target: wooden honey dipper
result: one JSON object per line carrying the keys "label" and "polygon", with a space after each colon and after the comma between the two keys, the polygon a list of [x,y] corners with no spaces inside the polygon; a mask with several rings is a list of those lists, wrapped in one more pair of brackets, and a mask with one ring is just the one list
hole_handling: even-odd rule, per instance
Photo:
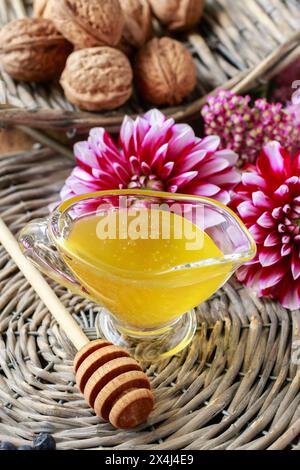
{"label": "wooden honey dipper", "polygon": [[149,380],[137,362],[123,349],[105,340],[99,339],[94,341],[90,341],[77,323],[61,302],[40,273],[24,256],[16,240],[0,217],[0,241],[9,254],[51,313],[63,329],[70,340],[78,351],[74,360],[74,367],[77,385],[89,404],[95,411],[96,415],[111,423],[114,427],[122,429],[130,429],[146,421],[153,407],[154,402]]}

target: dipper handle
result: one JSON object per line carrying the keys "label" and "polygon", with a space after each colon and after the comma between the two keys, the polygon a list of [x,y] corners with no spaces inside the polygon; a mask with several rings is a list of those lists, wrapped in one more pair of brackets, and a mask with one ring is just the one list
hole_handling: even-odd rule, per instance
{"label": "dipper handle", "polygon": [[64,330],[66,334],[78,351],[74,361],[76,381],[81,391],[90,405],[95,410],[96,414],[117,428],[128,429],[136,426],[146,420],[152,409],[154,402],[149,380],[137,362],[124,350],[104,340],[98,340],[90,342],[77,323],[61,302],[40,273],[23,254],[16,240],[0,217],[0,241],[53,316]]}
{"label": "dipper handle", "polygon": [[81,349],[89,340],[78,324],[60,301],[41,274],[23,254],[19,246],[17,241],[1,218],[0,219],[0,241],[13,260],[44,303],[52,315],[60,325],[77,350]]}

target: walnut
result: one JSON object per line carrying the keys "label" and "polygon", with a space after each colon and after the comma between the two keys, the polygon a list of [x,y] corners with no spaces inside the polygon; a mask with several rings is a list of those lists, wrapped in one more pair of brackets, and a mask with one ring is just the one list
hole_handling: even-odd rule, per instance
{"label": "walnut", "polygon": [[153,11],[155,15],[163,25],[164,25],[171,31],[184,31],[191,28],[197,24],[202,16],[205,4],[205,0],[149,0]]}
{"label": "walnut", "polygon": [[82,109],[92,111],[110,110],[119,107],[128,100],[132,93],[132,85],[133,75],[130,63],[126,56],[119,50],[108,47],[98,47],[79,50],[72,53],[69,57],[64,71],[61,78],[61,84],[69,101]]}
{"label": "walnut", "polygon": [[166,37],[161,38],[154,38],[145,45],[139,52],[136,59],[135,66],[136,81],[139,90],[144,99],[155,105],[174,105],[178,104],[188,95],[192,92],[196,84],[196,68],[190,53],[181,43],[173,39]]}
{"label": "walnut", "polygon": [[0,58],[2,66],[7,73],[17,80],[21,80],[35,82],[41,82],[51,80],[59,77],[65,65],[67,57],[71,53],[72,47],[56,29],[52,22],[46,19],[38,18],[26,18],[13,21],[5,25],[0,32]]}
{"label": "walnut", "polygon": [[57,28],[77,49],[101,46],[116,46],[119,42],[122,35],[124,24],[124,16],[120,5],[119,0],[50,0],[48,17],[52,19]]}
{"label": "walnut", "polygon": [[148,0],[120,0],[121,5],[125,19],[125,23],[120,46],[123,50],[134,48],[141,48],[152,35],[152,14]]}

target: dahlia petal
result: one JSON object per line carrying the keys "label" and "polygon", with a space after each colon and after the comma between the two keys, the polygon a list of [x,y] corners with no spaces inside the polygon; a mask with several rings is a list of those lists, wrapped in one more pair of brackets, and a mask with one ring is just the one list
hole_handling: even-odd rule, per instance
{"label": "dahlia petal", "polygon": [[138,117],[134,123],[133,142],[133,148],[131,149],[134,154],[138,154],[139,153],[139,149],[149,129],[149,123],[144,119],[140,117]]}
{"label": "dahlia petal", "polygon": [[142,162],[141,165],[141,169],[142,169],[144,174],[147,175],[149,175],[151,173],[151,169],[149,165],[145,162]]}
{"label": "dahlia petal", "polygon": [[161,171],[161,175],[160,175],[162,179],[167,179],[170,175],[174,167],[174,162],[167,162],[163,167]]}
{"label": "dahlia petal", "polygon": [[115,162],[114,164],[113,162],[113,167],[114,171],[118,178],[120,183],[123,182],[121,183],[127,184],[130,178],[127,170],[126,167],[120,165],[119,163]]}
{"label": "dahlia petal", "polygon": [[[207,197],[212,198],[220,202],[226,206],[230,201],[230,196],[229,192],[222,189],[215,185],[210,185],[212,188],[207,189],[206,187],[202,188],[202,183],[198,182],[196,179],[189,184],[185,186],[180,188],[180,192],[188,194],[193,194],[197,196]],[[207,192],[214,192],[215,194],[208,195]]]}
{"label": "dahlia petal", "polygon": [[79,180],[77,181],[72,181],[71,185],[70,183],[70,188],[74,194],[75,193],[77,195],[87,194],[87,193],[96,191],[102,189],[102,188],[97,185],[85,182],[80,182]]}
{"label": "dahlia petal", "polygon": [[[212,158],[204,162],[201,166],[200,175],[201,173],[201,178],[207,177],[213,175],[226,169],[229,167],[229,162],[224,159],[220,158]],[[217,155],[215,153],[214,157]]]}
{"label": "dahlia petal", "polygon": [[280,144],[276,141],[272,141],[265,145],[261,154],[258,158],[257,162],[257,166],[260,171],[260,173],[268,178],[272,178],[284,179],[286,176],[286,160],[284,151]]}
{"label": "dahlia petal", "polygon": [[288,200],[290,195],[290,191],[289,187],[285,184],[282,184],[282,185],[278,187],[274,193],[274,195],[278,201],[278,198],[284,202]]}
{"label": "dahlia petal", "polygon": [[280,282],[285,275],[289,268],[287,264],[288,263],[278,263],[275,268],[272,266],[266,267],[260,270],[259,283],[260,290],[272,288],[273,287]]}
{"label": "dahlia petal", "polygon": [[214,184],[224,187],[228,189],[232,189],[239,183],[241,178],[239,173],[235,170],[231,168],[225,170],[221,173],[209,176],[209,181]]}
{"label": "dahlia petal", "polygon": [[121,158],[119,150],[110,135],[102,128],[94,128],[90,130],[88,141],[89,144],[98,157],[102,156],[107,159],[108,158],[113,158],[117,160]]}
{"label": "dahlia petal", "polygon": [[202,183],[192,182],[189,186],[189,188],[193,188],[192,189],[191,193],[193,194],[202,196],[207,197],[212,197],[216,195],[220,190],[221,189],[217,186],[213,184],[207,183]]}
{"label": "dahlia petal", "polygon": [[68,179],[68,181],[72,181],[73,178],[75,182],[77,179],[82,180],[88,182],[94,182],[95,180],[95,179],[92,174],[88,172],[82,168],[77,166],[77,167],[74,168],[71,174]]}
{"label": "dahlia petal", "polygon": [[152,159],[151,166],[151,167],[156,169],[162,167],[166,158],[166,154],[167,156],[169,146],[168,143],[167,143],[158,148],[158,149],[155,153]]}
{"label": "dahlia petal", "polygon": [[138,182],[136,182],[132,181],[130,184],[130,189],[139,189],[140,186]]}
{"label": "dahlia petal", "polygon": [[101,170],[93,168],[91,172],[91,175],[95,178],[97,179],[101,177],[101,174],[104,172]]}
{"label": "dahlia petal", "polygon": [[98,186],[98,190],[101,190],[103,184],[108,183],[110,184],[110,187],[118,187],[120,180],[116,173],[108,172],[102,170],[98,175],[97,179],[93,178],[92,182],[96,185]]}
{"label": "dahlia petal", "polygon": [[99,168],[98,158],[87,142],[79,142],[74,145],[74,153],[75,157],[79,164],[83,163],[83,164],[88,166],[91,167]]}
{"label": "dahlia petal", "polygon": [[176,164],[177,171],[183,172],[188,171],[196,167],[196,165],[200,164],[202,160],[206,157],[208,151],[204,150],[197,150],[187,154],[189,155],[184,155]]}
{"label": "dahlia petal", "polygon": [[235,188],[235,194],[236,198],[240,198],[243,200],[249,200],[252,196],[251,192],[249,192],[247,188],[241,183],[238,183],[236,187]]}
{"label": "dahlia petal", "polygon": [[281,243],[281,238],[278,232],[278,231],[275,230],[269,234],[266,238],[264,242],[264,246],[269,247],[271,247],[277,245]]}
{"label": "dahlia petal", "polygon": [[[149,111],[144,115],[144,118],[148,121],[151,126],[158,125],[158,126],[162,124],[166,121],[166,117],[165,116],[162,112],[157,109],[153,109]],[[172,125],[174,124],[174,120],[172,119],[169,120],[172,121]]]}
{"label": "dahlia petal", "polygon": [[154,126],[150,128],[145,137],[142,143],[139,154],[145,161],[151,161],[153,155],[159,147],[169,141],[169,132],[172,127],[169,120],[164,122],[161,126]]}
{"label": "dahlia petal", "polygon": [[239,268],[236,274],[239,281],[242,282],[246,282],[247,275],[249,270],[249,267],[247,266],[243,266]]}
{"label": "dahlia petal", "polygon": [[245,221],[252,218],[257,219],[261,212],[259,211],[257,207],[255,207],[251,201],[244,201],[237,206],[237,211],[238,209],[239,214],[244,220]]}
{"label": "dahlia petal", "polygon": [[178,187],[180,187],[188,183],[198,176],[198,171],[192,171],[184,173],[183,173],[174,177],[170,179],[168,183],[171,185],[175,185]]}
{"label": "dahlia petal", "polygon": [[130,147],[130,143],[133,135],[134,129],[134,121],[130,117],[126,115],[124,118],[121,128],[119,138],[121,146],[125,153],[129,152]]}
{"label": "dahlia petal", "polygon": [[228,205],[231,199],[229,192],[225,190],[220,190],[219,192],[215,194],[214,199],[220,202],[225,205]]}
{"label": "dahlia petal", "polygon": [[266,238],[267,234],[267,232],[261,227],[256,224],[254,224],[248,228],[249,231],[252,236],[257,244],[263,244]]}
{"label": "dahlia petal", "polygon": [[281,256],[283,257],[287,256],[291,254],[293,250],[293,248],[291,244],[286,244],[281,247]]}
{"label": "dahlia petal", "polygon": [[140,170],[140,165],[139,161],[136,156],[131,156],[129,159],[130,168],[132,173],[135,174],[139,174]]}
{"label": "dahlia petal", "polygon": [[213,136],[208,136],[199,141],[198,149],[204,149],[208,151],[212,152],[216,151],[220,144],[220,138],[217,136],[215,136],[211,135]]}
{"label": "dahlia petal", "polygon": [[254,287],[257,281],[261,269],[259,265],[259,263],[255,263],[250,265],[245,265],[238,269],[236,273],[238,280],[248,286],[250,286]]}
{"label": "dahlia petal", "polygon": [[259,253],[259,260],[261,264],[263,267],[270,266],[278,262],[281,258],[281,254],[280,249],[277,249],[273,247],[272,248],[266,247],[262,247]]}
{"label": "dahlia petal", "polygon": [[226,160],[229,164],[231,166],[235,165],[237,162],[239,157],[237,153],[229,149],[222,149],[224,150],[219,150],[215,152],[215,157],[221,158]]}
{"label": "dahlia petal", "polygon": [[290,216],[292,217],[290,218],[296,219],[300,217],[300,206],[296,207],[298,206],[294,205],[293,209]]}
{"label": "dahlia petal", "polygon": [[[60,197],[62,201],[67,200],[74,196],[75,196],[75,194],[67,184],[67,181],[66,183],[63,187],[60,192]],[[53,209],[53,207],[51,207],[51,212]],[[57,203],[55,203],[56,205],[57,207]]]}
{"label": "dahlia petal", "polygon": [[282,218],[283,212],[282,207],[277,207],[275,208],[274,208],[272,212],[272,216],[273,218],[278,220]]}
{"label": "dahlia petal", "polygon": [[105,171],[103,168],[103,170],[99,170],[93,169],[92,172],[93,179],[91,179],[92,183],[94,181],[95,183],[100,184],[100,181],[106,180],[110,179],[110,180],[114,181],[114,184],[118,185],[118,184],[120,180],[119,176],[114,172],[115,173]]}
{"label": "dahlia petal", "polygon": [[253,203],[257,208],[262,209],[268,210],[273,208],[274,206],[274,201],[261,191],[257,191],[252,193],[252,199]]}
{"label": "dahlia petal", "polygon": [[134,134],[139,144],[140,145],[143,139],[150,127],[149,123],[145,118],[145,117],[138,116],[134,122]]}
{"label": "dahlia petal", "polygon": [[[299,153],[294,156],[293,165],[293,169],[295,173],[295,174],[299,174],[300,172],[300,153],[298,152]],[[298,106],[299,108],[299,105]]]}
{"label": "dahlia petal", "polygon": [[279,300],[283,307],[292,310],[296,310],[300,308],[300,284],[299,280],[295,281],[291,279],[284,280],[281,284],[281,290],[276,289],[275,295]]}
{"label": "dahlia petal", "polygon": [[291,177],[286,180],[286,184],[289,184],[287,185],[291,184],[293,185],[298,183],[299,182],[299,178],[297,176],[293,176]]}
{"label": "dahlia petal", "polygon": [[256,173],[252,172],[244,172],[242,175],[242,181],[243,183],[246,187],[257,188],[265,189],[267,186],[265,179],[261,176]]}
{"label": "dahlia petal", "polygon": [[291,263],[291,269],[294,280],[298,279],[300,276],[300,257],[296,250],[294,250]]}
{"label": "dahlia petal", "polygon": [[275,222],[269,212],[264,212],[259,218],[258,217],[257,224],[264,228],[272,228],[275,226]]}
{"label": "dahlia petal", "polygon": [[195,139],[195,135],[193,129],[189,125],[183,124],[178,124],[173,127],[174,136],[170,139],[169,143],[169,147],[170,157],[174,158],[180,154],[187,147],[193,144]]}

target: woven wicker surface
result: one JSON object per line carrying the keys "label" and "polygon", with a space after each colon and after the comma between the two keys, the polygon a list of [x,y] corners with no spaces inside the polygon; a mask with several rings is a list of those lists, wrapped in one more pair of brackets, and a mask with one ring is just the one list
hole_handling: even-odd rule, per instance
{"label": "woven wicker surface", "polygon": [[[166,114],[174,116],[177,120],[182,120],[198,113],[205,95],[218,86],[234,87],[236,91],[244,91],[258,79],[268,74],[272,74],[280,61],[289,60],[299,53],[299,42],[300,4],[299,0],[207,0],[204,18],[197,29],[185,35],[177,36],[192,53],[197,67],[198,81],[196,90],[181,106],[165,109]],[[0,111],[0,120],[8,124],[15,123],[43,128],[82,129],[97,125],[103,125],[114,131],[118,128],[125,114],[133,115],[144,112],[149,107],[135,94],[127,104],[114,112],[98,114],[78,112],[66,101],[59,86],[36,86],[13,81],[5,72],[0,73],[0,104],[7,109]],[[23,17],[31,14],[31,0],[0,0],[0,26],[17,17]]]}
{"label": "woven wicker surface", "polygon": [[[4,250],[0,246],[0,438],[20,444],[42,431],[52,432],[60,449],[114,448],[123,449],[300,449],[300,369],[291,360],[293,349],[300,337],[300,311],[288,312],[275,303],[264,299],[258,300],[252,292],[229,283],[208,302],[198,308],[199,329],[191,346],[177,356],[154,365],[145,364],[145,369],[151,379],[156,399],[156,406],[148,424],[129,432],[117,431],[94,416],[75,386],[72,365],[74,351],[69,342]],[[72,164],[48,150],[37,150],[29,153],[0,158],[0,213],[15,233],[29,220],[47,214],[47,205],[56,199],[58,191]],[[94,304],[74,296],[58,285],[51,284],[63,303],[76,317],[91,338],[95,337],[94,322],[99,310]]]}

